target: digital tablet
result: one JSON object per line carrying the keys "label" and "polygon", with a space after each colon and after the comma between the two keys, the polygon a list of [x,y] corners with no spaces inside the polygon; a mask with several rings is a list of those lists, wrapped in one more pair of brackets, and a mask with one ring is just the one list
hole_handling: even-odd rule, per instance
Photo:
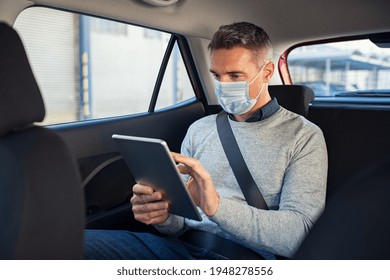
{"label": "digital tablet", "polygon": [[183,179],[170,153],[167,143],[163,140],[159,139],[120,135],[115,134],[111,137],[115,142],[118,149],[122,155],[137,183],[147,185],[152,187],[163,194],[163,198],[169,202],[169,213],[199,221],[203,220],[186,187]]}

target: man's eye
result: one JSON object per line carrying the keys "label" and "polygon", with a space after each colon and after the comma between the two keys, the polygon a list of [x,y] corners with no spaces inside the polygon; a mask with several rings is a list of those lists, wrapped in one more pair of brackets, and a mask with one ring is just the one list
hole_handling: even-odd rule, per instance
{"label": "man's eye", "polygon": [[238,73],[231,73],[230,75],[229,73],[229,78],[233,81],[239,81],[244,80],[244,76],[242,74]]}
{"label": "man's eye", "polygon": [[215,73],[212,74],[215,79],[218,80],[220,79],[219,75]]}

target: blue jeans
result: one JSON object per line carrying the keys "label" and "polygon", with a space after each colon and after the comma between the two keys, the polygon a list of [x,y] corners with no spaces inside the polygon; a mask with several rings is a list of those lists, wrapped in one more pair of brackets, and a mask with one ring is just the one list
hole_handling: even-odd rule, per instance
{"label": "blue jeans", "polygon": [[190,244],[183,242],[179,239],[174,237],[163,237],[148,233],[131,232],[123,230],[85,230],[84,255],[86,259],[105,259],[118,260],[122,259],[147,260],[156,260],[160,259],[171,260],[185,260],[208,259],[218,260],[227,258],[216,253],[205,249],[196,247]]}

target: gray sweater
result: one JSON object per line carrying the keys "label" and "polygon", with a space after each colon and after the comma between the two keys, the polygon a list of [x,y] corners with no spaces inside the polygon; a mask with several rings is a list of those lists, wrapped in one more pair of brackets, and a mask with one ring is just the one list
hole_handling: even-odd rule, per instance
{"label": "gray sweater", "polygon": [[167,234],[179,234],[188,229],[198,229],[214,233],[225,238],[231,239],[258,252],[267,258],[272,258],[274,254],[291,257],[315,221],[324,209],[326,192],[327,166],[327,153],[324,138],[320,129],[305,118],[280,107],[278,111],[268,118],[261,121],[248,123],[229,120],[235,137],[250,171],[270,210],[262,210],[249,206],[246,202],[225,155],[220,142],[216,126],[216,115],[207,116],[197,121],[190,127],[182,144],[182,154],[198,159],[209,172],[220,197],[220,202],[216,214],[212,217],[208,217],[202,213],[203,221],[199,222],[174,215],[170,215],[167,221],[155,227],[161,232]]}

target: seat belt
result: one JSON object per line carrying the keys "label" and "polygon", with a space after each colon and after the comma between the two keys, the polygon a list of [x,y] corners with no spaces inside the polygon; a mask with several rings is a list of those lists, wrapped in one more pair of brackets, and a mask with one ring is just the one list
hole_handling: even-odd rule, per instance
{"label": "seat belt", "polygon": [[268,207],[252,176],[248,168],[237,143],[229,122],[226,112],[222,110],[217,116],[216,120],[218,133],[221,142],[225,153],[234,174],[248,204],[255,207],[259,209],[263,209],[268,210]]}

